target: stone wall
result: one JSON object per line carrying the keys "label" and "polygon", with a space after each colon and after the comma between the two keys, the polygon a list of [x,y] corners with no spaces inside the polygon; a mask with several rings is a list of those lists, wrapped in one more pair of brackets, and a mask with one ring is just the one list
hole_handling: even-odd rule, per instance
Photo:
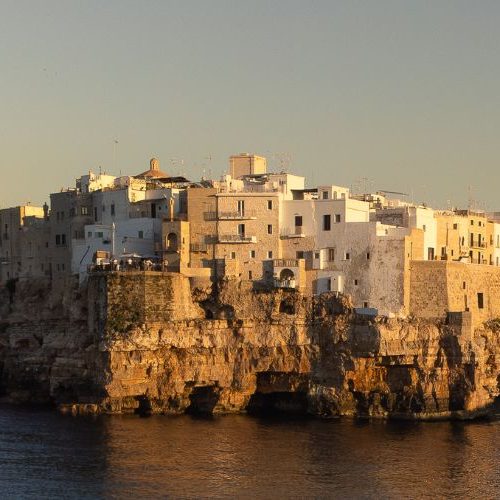
{"label": "stone wall", "polygon": [[412,261],[411,266],[410,303],[410,312],[417,317],[426,318],[445,318],[448,312],[471,311],[473,323],[477,325],[492,318],[500,318],[500,270],[494,266],[472,265],[458,262],[436,261]]}

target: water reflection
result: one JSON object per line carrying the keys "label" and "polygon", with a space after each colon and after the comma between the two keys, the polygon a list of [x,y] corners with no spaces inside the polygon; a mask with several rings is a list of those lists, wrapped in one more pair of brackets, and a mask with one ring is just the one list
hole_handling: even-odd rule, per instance
{"label": "water reflection", "polygon": [[500,448],[498,433],[500,422],[450,423],[429,423],[338,420],[287,420],[226,416],[206,420],[184,416],[172,418],[104,417],[93,419],[64,417],[51,412],[27,411],[9,407],[0,407],[0,482],[4,497],[51,497],[62,494],[69,497],[99,497],[120,498],[132,496],[149,497],[180,496],[255,497],[288,497],[395,498],[460,496],[490,498],[496,497],[500,484],[497,456]]}

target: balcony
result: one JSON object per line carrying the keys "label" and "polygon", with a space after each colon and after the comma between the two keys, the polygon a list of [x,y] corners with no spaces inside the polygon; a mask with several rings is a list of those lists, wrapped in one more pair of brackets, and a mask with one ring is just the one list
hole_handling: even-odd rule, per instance
{"label": "balcony", "polygon": [[244,210],[246,211],[230,211],[208,212],[204,212],[204,221],[230,220],[257,220],[256,212],[254,211]]}
{"label": "balcony", "polygon": [[474,240],[472,241],[471,242],[471,247],[474,248],[482,248],[484,249],[488,247],[488,246],[487,242],[483,241],[480,241]]}
{"label": "balcony", "polygon": [[281,233],[281,238],[285,239],[298,238],[303,238],[306,236],[303,232],[303,230],[302,226],[296,226],[292,228],[284,228]]}
{"label": "balcony", "polygon": [[249,236],[237,234],[228,234],[224,235],[219,235],[218,239],[219,243],[255,243],[258,241],[257,240],[256,236]]}
{"label": "balcony", "polygon": [[206,253],[208,250],[208,248],[206,244],[202,243],[193,243],[191,244],[190,245],[190,251],[194,253]]}
{"label": "balcony", "polygon": [[279,268],[283,267],[284,268],[295,267],[299,267],[299,259],[274,259],[273,261],[273,265],[275,268]]}
{"label": "balcony", "polygon": [[281,279],[275,278],[274,281],[274,287],[276,288],[289,289],[295,289],[296,287],[296,281],[294,278],[286,279]]}

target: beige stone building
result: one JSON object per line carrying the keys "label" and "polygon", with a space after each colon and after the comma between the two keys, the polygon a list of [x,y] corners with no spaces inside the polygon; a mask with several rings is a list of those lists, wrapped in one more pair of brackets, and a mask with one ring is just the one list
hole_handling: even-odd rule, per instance
{"label": "beige stone building", "polygon": [[191,229],[190,247],[191,253],[191,267],[210,267],[213,275],[219,277],[227,275],[237,276],[243,280],[259,281],[265,279],[272,279],[272,260],[281,257],[280,242],[280,196],[278,192],[221,192],[214,188],[194,188],[187,191],[187,215]]}
{"label": "beige stone building", "polygon": [[238,179],[244,176],[265,174],[267,171],[267,162],[266,158],[252,154],[246,153],[239,153],[241,154],[231,156],[229,160],[229,173],[233,179]]}
{"label": "beige stone building", "polygon": [[50,273],[49,242],[49,231],[46,222],[49,207],[40,207],[25,205],[0,210],[0,222],[1,226],[0,239],[0,282],[4,283],[10,279],[36,278],[45,277]]}
{"label": "beige stone building", "polygon": [[413,261],[411,265],[410,312],[418,317],[429,318],[444,318],[449,313],[471,312],[473,324],[478,324],[491,318],[500,318],[500,269],[495,266],[488,266],[458,262],[446,262],[442,261],[430,262],[421,262]]}

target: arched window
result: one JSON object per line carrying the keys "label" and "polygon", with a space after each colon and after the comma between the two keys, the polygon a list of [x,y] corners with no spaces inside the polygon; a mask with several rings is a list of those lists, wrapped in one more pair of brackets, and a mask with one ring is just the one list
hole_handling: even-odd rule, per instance
{"label": "arched window", "polygon": [[169,233],[166,239],[166,249],[170,251],[177,251],[178,249],[178,238],[176,233]]}
{"label": "arched window", "polygon": [[292,271],[289,269],[283,269],[280,274],[280,280],[293,280],[295,277],[293,271]]}

